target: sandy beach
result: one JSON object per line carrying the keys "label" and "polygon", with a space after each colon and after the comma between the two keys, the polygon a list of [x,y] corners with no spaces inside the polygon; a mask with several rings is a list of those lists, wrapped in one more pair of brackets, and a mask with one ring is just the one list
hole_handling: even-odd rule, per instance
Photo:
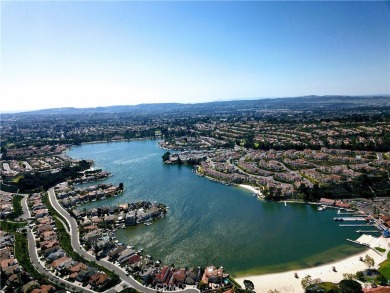
{"label": "sandy beach", "polygon": [[261,191],[250,185],[240,184],[239,187],[244,188],[248,190],[249,190],[257,195],[262,195]]}
{"label": "sandy beach", "polygon": [[[236,281],[243,286],[243,281],[247,279],[252,281],[255,287],[256,293],[267,292],[271,289],[276,289],[282,292],[304,292],[301,283],[301,279],[307,275],[310,275],[314,279],[320,278],[323,281],[328,281],[336,283],[342,280],[345,273],[355,273],[367,269],[367,266],[359,259],[367,255],[371,256],[375,261],[375,267],[378,267],[379,264],[386,259],[387,253],[389,250],[389,242],[387,239],[380,237],[370,244],[371,247],[378,247],[386,248],[386,252],[382,253],[378,253],[372,249],[368,249],[361,253],[335,262],[315,267],[279,273],[251,276],[236,278]],[[332,271],[334,265],[337,271],[337,272]],[[297,273],[299,278],[295,278],[294,273]]]}

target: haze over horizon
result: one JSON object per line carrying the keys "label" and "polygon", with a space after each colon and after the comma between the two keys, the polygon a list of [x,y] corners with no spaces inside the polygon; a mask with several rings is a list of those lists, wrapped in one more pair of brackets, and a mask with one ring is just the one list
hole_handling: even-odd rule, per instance
{"label": "haze over horizon", "polygon": [[390,93],[390,4],[386,2],[103,2],[6,2],[1,3],[1,72],[2,112],[19,111],[65,107],[90,107],[164,102],[195,103],[228,100],[251,99],[258,97],[287,97],[313,95],[369,95]]}

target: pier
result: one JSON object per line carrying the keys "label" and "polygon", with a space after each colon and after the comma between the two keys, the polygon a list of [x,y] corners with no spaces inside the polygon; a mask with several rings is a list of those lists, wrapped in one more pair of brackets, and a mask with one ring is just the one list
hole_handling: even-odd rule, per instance
{"label": "pier", "polygon": [[380,231],[376,230],[357,230],[356,232],[361,234],[362,233],[380,233]]}
{"label": "pier", "polygon": [[338,226],[345,227],[363,227],[374,226],[371,224],[341,224]]}
{"label": "pier", "polygon": [[370,247],[369,244],[359,242],[354,240],[348,239],[346,239],[346,240],[359,245]]}
{"label": "pier", "polygon": [[355,216],[356,217],[334,217],[333,220],[336,221],[365,221],[367,220],[363,217],[359,217]]}

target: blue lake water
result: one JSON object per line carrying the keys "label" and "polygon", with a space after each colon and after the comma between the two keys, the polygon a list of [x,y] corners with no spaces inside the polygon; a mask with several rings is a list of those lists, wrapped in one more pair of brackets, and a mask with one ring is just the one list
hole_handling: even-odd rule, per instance
{"label": "blue lake water", "polygon": [[332,220],[336,214],[336,210],[317,211],[315,206],[300,204],[289,204],[259,201],[250,192],[238,187],[222,185],[194,175],[190,167],[164,165],[161,158],[165,151],[159,148],[156,141],[134,141],[129,142],[90,144],[75,147],[68,152],[69,156],[80,159],[93,159],[96,167],[110,172],[114,175],[102,182],[118,184],[123,181],[126,190],[123,195],[102,201],[90,203],[82,207],[90,208],[103,205],[142,200],[158,201],[165,204],[170,208],[167,217],[159,220],[149,226],[141,225],[118,230],[116,234],[119,241],[144,249],[145,253],[168,264],[174,264],[178,267],[183,266],[213,265],[222,266],[233,275],[241,275],[279,271],[317,265],[360,252],[363,248],[347,243],[346,238],[356,239],[358,235],[353,227],[339,227],[339,223]]}

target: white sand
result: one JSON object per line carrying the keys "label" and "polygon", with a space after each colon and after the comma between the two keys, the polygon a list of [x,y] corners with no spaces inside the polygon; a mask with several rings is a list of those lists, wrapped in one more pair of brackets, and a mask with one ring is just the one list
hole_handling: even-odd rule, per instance
{"label": "white sand", "polygon": [[257,195],[262,195],[261,191],[258,189],[250,185],[241,184],[238,186],[246,189],[249,190]]}
{"label": "white sand", "polygon": [[[389,250],[389,242],[384,238],[380,237],[375,242],[371,243],[371,247],[381,247],[386,249],[386,253],[380,254],[373,250],[369,249],[361,253],[336,262],[323,265],[316,267],[279,273],[254,276],[251,276],[236,278],[236,281],[242,285],[245,279],[252,281],[255,287],[254,290],[258,293],[263,292],[267,292],[271,289],[276,289],[282,292],[304,292],[301,283],[301,279],[307,275],[310,275],[314,279],[318,278],[322,280],[337,283],[343,279],[343,273],[355,273],[367,269],[367,267],[362,261],[358,260],[366,255],[371,256],[375,262],[375,267],[378,267],[379,263],[386,259],[387,253]],[[332,270],[334,265],[336,267],[337,273]],[[298,273],[299,278],[295,278],[294,273]]]}

